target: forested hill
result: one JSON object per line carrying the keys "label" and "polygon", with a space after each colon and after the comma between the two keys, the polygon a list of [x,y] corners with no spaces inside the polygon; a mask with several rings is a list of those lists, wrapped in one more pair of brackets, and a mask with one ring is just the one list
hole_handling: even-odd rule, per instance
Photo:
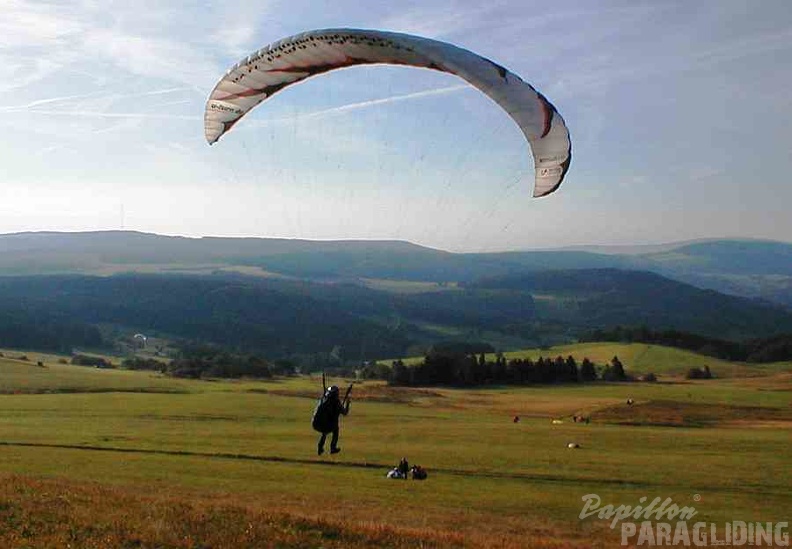
{"label": "forested hill", "polygon": [[745,340],[792,332],[792,314],[777,307],[696,288],[649,273],[597,269],[532,273],[518,276],[496,277],[454,286],[429,285],[412,291],[377,290],[355,282],[318,282],[224,274],[212,275],[117,275],[106,277],[63,275],[24,277],[0,277],[0,347],[65,349],[114,345],[114,338],[131,338],[137,331],[164,339],[213,344],[236,350],[261,352],[273,358],[327,352],[338,347],[346,359],[364,360],[413,354],[438,342],[455,339],[484,341],[500,349],[536,346],[572,341],[596,329],[608,329],[618,326],[640,326],[655,330],[677,329],[724,339]]}
{"label": "forested hill", "polygon": [[315,241],[249,238],[181,238],[133,232],[110,231],[81,233],[27,233],[0,235],[0,346],[39,347],[44,344],[61,348],[107,345],[108,326],[117,331],[151,331],[172,338],[202,341],[282,355],[342,348],[355,357],[395,356],[446,339],[482,339],[500,348],[569,342],[594,329],[609,330],[616,326],[683,331],[740,342],[792,332],[792,244],[755,241],[712,241],[657,248],[572,250],[471,254],[456,254],[396,241]]}
{"label": "forested hill", "polygon": [[792,313],[782,307],[770,305],[750,299],[722,294],[712,290],[704,290],[649,272],[608,269],[544,271],[486,278],[465,285],[465,288],[520,291],[546,298],[537,304],[540,314],[548,318],[564,318],[569,324],[594,328],[609,326],[647,326],[659,329],[676,329],[720,338],[737,340],[783,333],[792,333]]}
{"label": "forested hill", "polygon": [[12,347],[68,350],[74,347],[99,347],[112,345],[107,329],[131,337],[135,332],[193,343],[218,345],[230,349],[264,352],[273,357],[331,350],[334,345],[356,350],[360,345],[369,345],[368,353],[379,356],[391,356],[403,351],[407,344],[403,333],[364,319],[329,301],[315,299],[298,288],[276,289],[251,281],[179,275],[147,275],[96,277],[55,275],[51,276],[0,278],[0,347]]}

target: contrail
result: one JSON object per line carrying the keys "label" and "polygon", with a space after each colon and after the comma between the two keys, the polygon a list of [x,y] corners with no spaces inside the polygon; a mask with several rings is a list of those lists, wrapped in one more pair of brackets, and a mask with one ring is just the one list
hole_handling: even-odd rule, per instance
{"label": "contrail", "polygon": [[[162,95],[184,91],[192,90],[192,88],[186,87],[176,87],[129,94],[109,94],[103,95],[97,92],[40,99],[21,105],[8,106],[0,108],[0,112],[18,112],[22,111],[41,112],[52,115],[52,111],[38,111],[36,107],[75,100],[92,98],[99,99],[123,99],[135,97],[142,97],[158,95]],[[70,114],[70,111],[58,111],[58,114]]]}
{"label": "contrail", "polygon": [[[14,112],[25,111],[29,113],[62,116],[72,116],[88,118],[124,118],[198,120],[202,118],[202,115],[180,115],[157,113],[111,112],[103,111],[42,109],[37,107],[57,102],[93,96],[89,94],[43,99],[23,105],[1,108],[0,112]],[[447,94],[471,87],[465,84],[451,86],[359,102],[293,116],[264,120],[254,125],[263,126],[271,124],[291,122],[295,120],[316,118],[335,115],[380,105],[412,100],[427,97]],[[123,98],[153,95],[159,95],[193,89],[181,87],[140,93],[136,94],[118,95],[113,97]]]}
{"label": "contrail", "polygon": [[461,90],[471,88],[466,84],[457,85],[383,98],[370,100],[339,106],[317,111],[286,117],[274,118],[248,123],[247,127],[256,126],[258,127],[281,123],[291,123],[297,120],[317,118],[339,114],[385,104],[407,101],[420,98],[451,93]]}
{"label": "contrail", "polygon": [[298,115],[298,118],[310,118],[328,115],[366,108],[378,105],[386,104],[437,95],[442,95],[464,89],[470,88],[470,86],[465,84],[458,85],[395,96],[384,98],[365,101],[331,108],[302,115]]}
{"label": "contrail", "polygon": [[37,114],[41,114],[63,116],[73,116],[87,118],[102,118],[155,119],[202,120],[202,116],[194,115],[179,115],[155,113],[134,113],[114,112],[92,111],[73,111],[57,110],[35,109],[30,109],[26,112]]}
{"label": "contrail", "polygon": [[98,93],[93,93],[47,98],[34,101],[21,105],[7,106],[0,108],[0,111],[5,112],[21,111],[31,109],[41,105],[69,101],[77,99],[83,99],[93,97],[97,97]]}

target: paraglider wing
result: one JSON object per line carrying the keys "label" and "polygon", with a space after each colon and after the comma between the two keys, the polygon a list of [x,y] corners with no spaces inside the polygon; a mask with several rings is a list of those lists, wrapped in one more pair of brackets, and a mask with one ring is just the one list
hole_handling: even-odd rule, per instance
{"label": "paraglider wing", "polygon": [[568,169],[571,158],[571,147],[568,130],[562,117],[548,100],[518,76],[490,60],[469,51],[447,43],[411,35],[373,30],[347,29],[326,29],[310,31],[286,38],[265,47],[233,66],[216,85],[207,101],[205,113],[205,137],[210,144],[214,143],[253,108],[282,89],[307,78],[340,68],[368,64],[389,64],[428,68],[457,75],[487,95],[505,110],[520,128],[531,146],[536,174],[534,197],[549,195],[559,187]]}

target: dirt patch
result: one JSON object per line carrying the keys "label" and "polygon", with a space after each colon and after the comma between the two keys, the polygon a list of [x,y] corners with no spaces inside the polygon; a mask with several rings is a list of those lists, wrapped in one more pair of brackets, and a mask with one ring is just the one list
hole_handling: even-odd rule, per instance
{"label": "dirt patch", "polygon": [[748,426],[762,424],[782,424],[792,426],[792,409],[699,403],[688,403],[676,401],[654,400],[655,401],[638,402],[631,406],[622,404],[601,409],[592,414],[592,421],[596,422],[629,425],[684,427],[705,427],[719,425]]}
{"label": "dirt patch", "polygon": [[747,387],[755,387],[758,391],[781,392],[792,392],[792,373],[786,372],[760,378],[754,378],[745,380],[741,380],[742,384]]}
{"label": "dirt patch", "polygon": [[724,422],[723,426],[739,428],[774,429],[792,429],[792,420],[783,420],[779,421],[769,420],[736,420],[734,421]]}

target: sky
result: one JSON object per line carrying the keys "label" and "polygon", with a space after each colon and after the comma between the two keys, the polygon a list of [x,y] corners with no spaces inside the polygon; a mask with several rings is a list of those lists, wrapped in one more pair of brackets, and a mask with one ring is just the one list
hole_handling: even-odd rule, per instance
{"label": "sky", "polygon": [[[553,0],[432,0],[389,2],[354,0],[184,0],[66,0],[0,0],[0,232],[126,230],[195,237],[206,236],[400,240],[456,252],[547,249],[567,246],[656,244],[702,238],[740,237],[792,241],[792,6],[788,0]],[[486,96],[454,76],[422,69],[376,66],[338,70],[285,89],[255,109],[214,146],[206,145],[202,115],[208,94],[228,67],[266,44],[305,30],[342,27],[378,29],[415,34],[452,43],[496,61],[532,84],[553,103],[571,128],[572,165],[560,190],[544,198],[532,199],[533,165],[526,141],[513,121]]]}

